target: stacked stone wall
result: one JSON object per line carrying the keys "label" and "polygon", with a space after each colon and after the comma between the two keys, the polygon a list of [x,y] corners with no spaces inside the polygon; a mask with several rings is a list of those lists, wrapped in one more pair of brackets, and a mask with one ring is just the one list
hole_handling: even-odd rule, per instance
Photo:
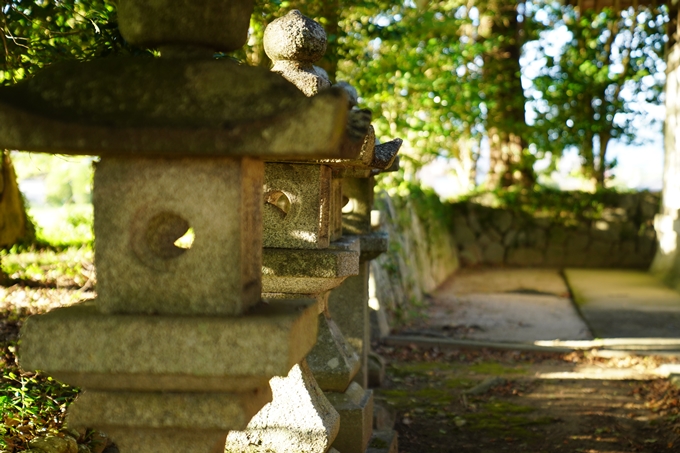
{"label": "stacked stone wall", "polygon": [[606,204],[600,213],[587,219],[567,220],[556,214],[530,214],[519,210],[487,207],[473,202],[463,202],[452,204],[453,231],[462,266],[492,265],[497,266],[567,267],[648,268],[654,255],[656,236],[653,224],[654,215],[658,211],[659,195],[647,192],[608,195]]}
{"label": "stacked stone wall", "polygon": [[633,193],[611,193],[606,196],[600,213],[577,221],[572,218],[568,220],[558,215],[530,214],[519,209],[495,208],[471,201],[452,203],[441,203],[436,195],[418,192],[408,197],[392,196],[382,193],[377,196],[376,207],[381,212],[382,224],[380,228],[389,232],[389,251],[371,263],[371,295],[374,304],[386,310],[389,324],[410,319],[418,313],[427,296],[460,267],[489,266],[560,268],[565,267],[649,268],[656,249],[656,234],[654,228],[654,218],[660,203],[660,194],[647,192]]}
{"label": "stacked stone wall", "polygon": [[391,197],[383,192],[376,198],[376,208],[380,209],[382,220],[381,228],[389,232],[389,250],[371,263],[371,297],[390,313],[398,318],[408,319],[421,306],[426,295],[437,287],[459,267],[457,247],[447,210],[447,205],[440,202],[435,195],[421,194],[417,197]]}

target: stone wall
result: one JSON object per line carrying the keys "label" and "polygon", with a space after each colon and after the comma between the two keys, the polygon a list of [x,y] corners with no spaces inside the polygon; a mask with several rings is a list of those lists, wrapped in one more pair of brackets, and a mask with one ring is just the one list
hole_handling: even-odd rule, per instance
{"label": "stone wall", "polygon": [[375,208],[380,210],[382,219],[382,228],[390,234],[389,250],[371,262],[370,305],[375,310],[379,306],[389,314],[390,320],[381,319],[385,330],[385,320],[390,322],[408,319],[416,314],[418,308],[422,306],[427,293],[431,292],[459,267],[456,246],[445,204],[441,203],[436,195],[419,192],[408,197],[390,197],[384,192],[376,197]]}
{"label": "stone wall", "polygon": [[[442,203],[435,194],[415,190],[409,197],[389,197],[384,192],[377,196],[375,209],[380,209],[383,229],[389,232],[390,238],[389,250],[371,263],[370,304],[373,309],[374,327],[386,334],[387,325],[409,320],[416,316],[427,295],[460,267],[476,266],[591,267],[635,268],[647,269],[655,253],[656,239],[653,221],[660,199],[659,194],[646,192],[621,194],[609,193],[600,201],[601,212],[588,220],[573,220],[528,214],[517,209],[492,208],[477,202]],[[591,195],[583,194],[584,200]]]}
{"label": "stone wall", "polygon": [[658,209],[659,195],[647,192],[607,195],[606,204],[602,212],[588,219],[566,220],[559,216],[533,215],[517,210],[493,208],[470,202],[455,203],[451,207],[453,214],[453,230],[462,266],[490,265],[494,266],[583,267],[648,268],[654,255],[656,238],[653,226],[654,216]]}

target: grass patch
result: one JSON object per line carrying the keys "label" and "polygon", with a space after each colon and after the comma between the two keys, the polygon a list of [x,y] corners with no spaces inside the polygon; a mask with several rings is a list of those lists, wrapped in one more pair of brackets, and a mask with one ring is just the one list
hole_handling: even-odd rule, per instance
{"label": "grass patch", "polygon": [[469,371],[479,374],[495,375],[518,374],[527,374],[528,371],[522,367],[511,367],[505,366],[495,362],[480,362],[482,363],[473,364],[467,367]]}
{"label": "grass patch", "polygon": [[481,405],[480,410],[475,413],[464,414],[463,418],[466,422],[465,430],[476,430],[483,431],[489,435],[519,438],[526,438],[536,436],[536,434],[526,429],[528,427],[549,424],[555,422],[549,417],[544,417],[532,418],[526,415],[536,411],[531,407],[518,405],[506,402],[491,402]]}
{"label": "grass patch", "polygon": [[60,249],[72,247],[92,246],[94,240],[93,227],[93,208],[91,204],[71,204],[58,207],[29,208],[29,213],[36,225],[36,238],[38,243],[47,244],[54,248]]}

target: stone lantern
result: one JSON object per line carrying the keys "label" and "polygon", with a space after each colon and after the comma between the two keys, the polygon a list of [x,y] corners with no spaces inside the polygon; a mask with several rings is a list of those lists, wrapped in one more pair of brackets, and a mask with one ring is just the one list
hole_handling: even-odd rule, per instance
{"label": "stone lantern", "polygon": [[[93,201],[95,213],[95,262],[98,274],[97,299],[30,318],[22,329],[19,358],[24,370],[41,370],[84,391],[66,412],[70,428],[92,427],[107,433],[122,452],[222,452],[227,432],[245,428],[249,421],[271,398],[269,379],[285,375],[309,353],[317,339],[319,305],[316,299],[291,297],[271,303],[262,299],[262,227],[265,174],[263,160],[296,161],[308,159],[354,157],[353,150],[341,145],[347,140],[348,97],[342,90],[330,88],[309,99],[282,77],[268,71],[212,58],[214,52],[235,50],[245,43],[253,0],[119,0],[119,23],[124,39],[137,46],[160,48],[161,58],[118,57],[81,63],[57,63],[18,85],[0,89],[0,147],[50,153],[101,156],[96,166]],[[191,245],[176,242],[190,230],[195,234]]]}
{"label": "stone lantern", "polygon": [[[343,177],[368,177],[393,165],[401,140],[376,148],[374,131],[370,125],[370,112],[351,108],[357,103],[350,94],[348,127],[342,145],[346,156],[334,158],[313,158],[282,162],[277,158],[268,159],[265,165],[265,196],[263,274],[263,292],[266,297],[282,300],[307,296],[319,301],[319,336],[317,344],[299,368],[308,383],[303,386],[296,374],[280,382],[281,390],[270,404],[251,421],[247,430],[230,434],[226,451],[325,452],[332,446],[342,453],[364,452],[371,440],[373,396],[361,377],[358,383],[353,381],[365,366],[367,343],[358,342],[356,350],[347,340],[331,315],[327,300],[347,278],[361,277],[362,256],[374,249],[386,246],[386,235],[343,236]],[[272,70],[280,74],[313,99],[331,89],[331,83],[314,63],[322,57],[326,47],[326,31],[317,23],[295,10],[267,25],[264,37],[265,50],[274,63]],[[305,393],[303,400],[312,402],[306,420],[308,429],[302,431],[298,420],[287,416],[298,403],[286,395]],[[367,288],[366,293],[338,312],[359,310],[359,322],[368,329]],[[345,322],[352,323],[357,316],[353,314]],[[396,441],[389,446],[396,450]],[[317,385],[324,393],[316,392]]]}

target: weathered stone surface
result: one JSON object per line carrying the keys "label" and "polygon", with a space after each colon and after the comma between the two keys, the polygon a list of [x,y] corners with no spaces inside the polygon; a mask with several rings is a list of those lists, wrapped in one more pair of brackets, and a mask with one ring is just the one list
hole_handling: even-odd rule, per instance
{"label": "weathered stone surface", "polygon": [[470,243],[472,244],[467,244],[462,247],[459,252],[459,258],[461,262],[467,265],[473,266],[480,263],[482,259],[482,251],[476,243]]}
{"label": "weathered stone surface", "polygon": [[527,244],[533,247],[541,249],[546,247],[547,238],[546,231],[542,228],[532,228],[527,231]]}
{"label": "weathered stone surface", "polygon": [[593,222],[591,234],[591,237],[593,240],[611,243],[618,241],[620,236],[621,228],[621,223],[615,223],[609,222],[602,220],[597,221]]}
{"label": "weathered stone surface", "polygon": [[563,245],[554,245],[550,244],[552,245],[548,245],[545,251],[545,256],[544,265],[549,266],[560,266],[564,264],[566,249]]}
{"label": "weathered stone surface", "polygon": [[513,218],[512,214],[508,211],[500,210],[495,210],[492,216],[492,224],[499,232],[504,233],[512,226],[512,222]]}
{"label": "weathered stone surface", "polygon": [[518,230],[512,229],[508,230],[507,231],[503,239],[503,244],[507,247],[514,246],[517,244]]}
{"label": "weathered stone surface", "polygon": [[374,194],[373,196],[374,178],[345,178],[343,181],[343,199],[346,199],[346,203],[343,209],[343,234],[358,235],[372,232],[371,221],[371,212],[373,205]]}
{"label": "weathered stone surface", "polygon": [[337,435],[340,427],[340,418],[338,413],[326,398],[314,379],[305,361],[292,368],[287,377],[273,378],[270,382],[274,399],[262,409],[250,422],[245,431],[233,431],[228,435],[225,453],[258,452],[297,453],[301,452],[318,453],[325,453],[330,447]]}
{"label": "weathered stone surface", "polygon": [[367,261],[375,258],[388,250],[389,242],[389,236],[387,232],[381,231],[378,231],[367,234],[360,235],[361,259]]}
{"label": "weathered stone surface", "polygon": [[[358,93],[356,89],[350,83],[343,81],[339,81],[334,84],[334,86],[339,87],[345,90],[348,96],[349,102],[349,107],[350,109],[358,105]],[[317,71],[318,73],[318,68]]]}
{"label": "weathered stone surface", "polygon": [[347,341],[333,319],[326,314],[320,314],[319,319],[319,326],[317,343],[307,356],[307,362],[320,388],[324,391],[344,392],[352,380],[356,375],[361,365],[359,355]]}
{"label": "weathered stone surface", "polygon": [[73,437],[69,436],[60,437],[56,436],[49,436],[47,437],[39,437],[35,438],[29,442],[29,448],[43,453],[78,453],[78,446],[76,441]]}
{"label": "weathered stone surface", "polygon": [[508,264],[512,264],[520,266],[534,266],[542,264],[544,259],[543,254],[541,250],[525,247],[521,247],[517,248],[512,248],[507,250],[507,258],[506,260]]}
{"label": "weathered stone surface", "polygon": [[483,255],[483,259],[485,263],[494,264],[501,264],[504,262],[505,254],[505,248],[500,243],[496,242],[492,242],[484,248]]}
{"label": "weathered stone surface", "polygon": [[347,97],[342,89],[332,88],[309,100],[285,79],[264,69],[235,64],[226,60],[166,59],[118,57],[88,62],[54,64],[22,83],[0,89],[0,148],[67,154],[145,156],[234,156],[253,155],[284,158],[353,158],[359,150],[339,148],[347,126]]}
{"label": "weathered stone surface", "polygon": [[341,238],[343,229],[342,224],[343,193],[343,180],[336,171],[333,171],[333,177],[331,183],[330,217],[330,240],[335,241]]}
{"label": "weathered stone surface", "polygon": [[373,412],[373,394],[372,390],[365,390],[358,384],[354,381],[344,393],[328,392],[327,396],[330,402],[340,415],[340,429],[333,445],[333,447],[344,453],[364,453],[368,445],[372,434]]}
{"label": "weathered stone surface", "polygon": [[294,85],[307,96],[314,96],[331,85],[327,78],[320,75],[314,68],[313,63],[322,58],[326,50],[327,40],[325,31],[321,25],[302,14],[297,10],[292,10],[287,15],[273,21],[266,27],[263,40],[265,51],[274,64],[271,70],[280,74]]}
{"label": "weathered stone surface", "polygon": [[568,238],[568,234],[565,228],[561,226],[553,226],[548,233],[548,238],[549,244],[554,245],[564,245]]}
{"label": "weathered stone surface", "polygon": [[566,246],[568,250],[579,251],[583,251],[587,249],[590,240],[587,234],[582,232],[573,232],[568,235],[566,242]]}
{"label": "weathered stone surface", "polygon": [[344,337],[359,355],[360,370],[354,379],[363,387],[367,387],[368,372],[367,365],[367,357],[370,346],[370,324],[368,310],[368,300],[369,290],[368,286],[369,274],[369,263],[365,261],[360,263],[358,275],[350,277],[337,288],[332,291],[329,298],[329,312],[337,324]]}
{"label": "weathered stone surface", "polygon": [[397,154],[403,143],[402,139],[397,138],[385,143],[376,145],[373,158],[370,164],[371,167],[383,170],[387,170],[393,165],[397,158]]}
{"label": "weathered stone surface", "polygon": [[463,246],[475,243],[476,238],[475,234],[471,228],[463,224],[459,224],[454,227],[454,236],[459,246]]}
{"label": "weathered stone surface", "polygon": [[389,408],[383,404],[379,403],[374,403],[373,420],[374,435],[381,432],[381,431],[390,430],[394,427],[396,421],[396,417],[397,413],[395,409]]}
{"label": "weathered stone surface", "polygon": [[315,165],[276,163],[266,163],[265,168],[264,194],[265,202],[263,217],[263,246],[269,248],[304,249],[322,249],[328,247],[330,236],[330,218],[332,175],[330,167],[322,165]]}
{"label": "weathered stone surface", "polygon": [[383,384],[385,377],[385,372],[386,362],[384,358],[380,355],[372,351],[369,351],[368,356],[368,386],[372,388],[381,387]]}
{"label": "weathered stone surface", "polygon": [[210,393],[192,392],[188,393],[170,392],[114,392],[85,390],[69,408],[67,419],[68,426],[74,428],[96,428],[106,433],[110,428],[133,427],[139,429],[213,430],[226,432],[233,429],[243,429],[254,415],[264,406],[272,400],[272,392],[267,384],[260,388],[252,391],[238,393]]}
{"label": "weathered stone surface", "polygon": [[[261,220],[260,192],[262,183],[263,164],[257,160],[220,158],[199,160],[103,158],[95,170],[94,197],[98,306],[105,313],[213,314],[240,314],[260,300],[261,237],[257,230]],[[195,238],[189,249],[180,248],[173,243],[193,227]]]}
{"label": "weathered stone surface", "polygon": [[263,252],[262,275],[262,287],[264,293],[318,294],[334,288],[348,277],[359,273],[360,244],[359,237],[344,237],[340,240],[331,243],[329,249],[315,250],[264,248]]}
{"label": "weathered stone surface", "polygon": [[389,429],[379,431],[374,431],[367,450],[366,453],[398,453],[398,437],[396,431]]}
{"label": "weathered stone surface", "polygon": [[253,0],[225,1],[216,0],[119,0],[117,9],[119,26],[121,34],[129,43],[142,48],[151,48],[166,44],[207,47],[212,50],[227,52],[241,48],[246,42],[253,6]]}
{"label": "weathered stone surface", "polygon": [[288,60],[312,63],[322,58],[326,50],[326,34],[322,26],[313,20],[305,16],[297,10],[291,10],[288,14],[271,22],[265,30],[264,43],[266,53],[273,61]]}
{"label": "weathered stone surface", "polygon": [[292,366],[300,361],[315,344],[318,326],[316,301],[312,299],[293,299],[258,305],[241,317],[195,316],[191,317],[127,315],[106,315],[99,312],[92,302],[54,310],[46,314],[29,318],[23,328],[19,358],[24,370],[42,370],[67,383],[92,389],[131,390],[199,391],[232,392],[262,387],[272,376],[286,375]]}
{"label": "weathered stone surface", "polygon": [[109,453],[109,448],[114,453],[142,452],[147,453],[172,453],[176,452],[189,453],[222,453],[227,432],[220,430],[199,430],[151,429],[128,427],[121,428],[109,428],[107,433],[115,443],[116,449],[109,447],[104,453]]}
{"label": "weathered stone surface", "polygon": [[600,240],[592,240],[589,245],[587,257],[588,257],[586,262],[589,267],[605,267],[609,265],[612,260],[613,247],[611,242],[607,241],[607,242]]}

